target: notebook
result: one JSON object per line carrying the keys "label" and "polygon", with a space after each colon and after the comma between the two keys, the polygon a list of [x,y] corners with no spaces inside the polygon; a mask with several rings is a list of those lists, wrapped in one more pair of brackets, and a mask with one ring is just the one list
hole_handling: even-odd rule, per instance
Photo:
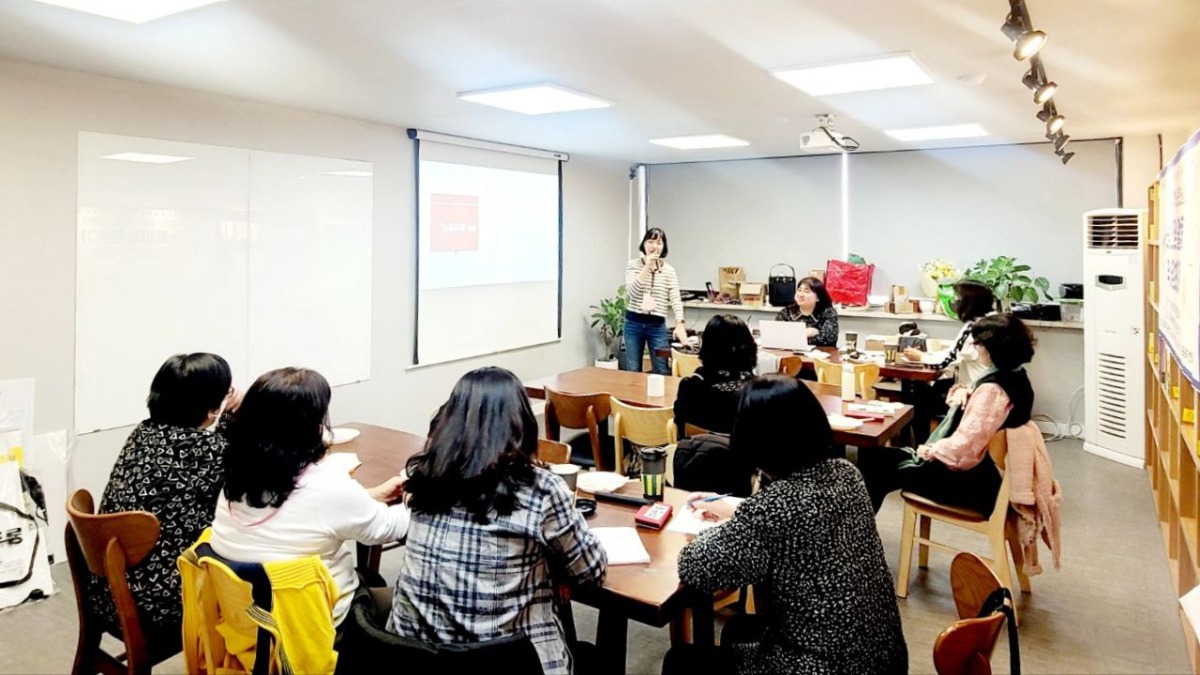
{"label": "notebook", "polygon": [[784,349],[795,351],[804,351],[808,350],[807,333],[808,325],[803,322],[765,321],[758,321],[761,345],[765,348]]}
{"label": "notebook", "polygon": [[597,536],[606,552],[609,565],[640,564],[650,562],[650,557],[636,529],[632,527],[598,527],[591,528],[591,532]]}
{"label": "notebook", "polygon": [[[716,521],[704,520],[699,512],[684,506],[675,510],[673,517],[665,529],[685,534],[697,535],[703,531],[720,524]],[[725,497],[724,499],[739,506],[745,499],[736,497]]]}

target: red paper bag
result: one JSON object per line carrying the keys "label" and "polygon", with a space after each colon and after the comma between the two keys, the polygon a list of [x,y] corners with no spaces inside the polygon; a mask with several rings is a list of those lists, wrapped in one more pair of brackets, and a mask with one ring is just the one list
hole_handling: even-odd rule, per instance
{"label": "red paper bag", "polygon": [[825,285],[834,303],[853,306],[866,305],[872,284],[874,264],[858,264],[830,259],[827,264],[825,279]]}

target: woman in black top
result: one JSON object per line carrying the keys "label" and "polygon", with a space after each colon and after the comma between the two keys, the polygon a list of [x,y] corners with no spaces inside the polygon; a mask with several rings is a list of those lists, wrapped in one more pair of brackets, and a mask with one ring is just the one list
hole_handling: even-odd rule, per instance
{"label": "woman in black top", "polygon": [[749,328],[737,317],[730,315],[716,315],[705,326],[699,356],[702,365],[692,374],[680,381],[674,407],[675,419],[681,437],[686,435],[684,424],[690,424],[712,432],[728,434],[732,431],[739,393],[742,384],[753,377],[757,359],[757,348]]}
{"label": "woman in black top", "polygon": [[[153,380],[147,403],[150,416],[132,431],[118,457],[101,500],[100,514],[141,510],[155,514],[160,524],[159,540],[142,563],[128,570],[129,583],[144,628],[154,645],[157,640],[180,641],[182,614],[180,580],[176,565],[177,558],[212,523],[219,490],[223,482],[223,460],[227,444],[221,410],[231,411],[237,405],[237,395],[231,387],[231,369],[223,357],[207,353],[173,355],[162,365]],[[92,575],[89,596],[93,612],[118,627],[115,610],[105,579]],[[207,430],[221,417],[222,423],[215,433]]]}
{"label": "woman in black top", "polygon": [[776,321],[802,321],[807,325],[808,344],[816,346],[835,346],[838,338],[838,317],[830,296],[822,281],[814,277],[805,277],[798,282],[795,297],[795,303],[781,310],[776,316]]}
{"label": "woman in black top", "polygon": [[[907,672],[907,654],[893,585],[866,488],[856,468],[844,459],[831,458],[832,433],[824,410],[806,384],[790,377],[774,375],[755,379],[742,389],[731,448],[751,461],[773,481],[735,508],[727,499],[697,504],[706,516],[724,521],[704,532],[682,550],[678,560],[680,582],[703,593],[753,585],[759,613],[731,618],[722,634],[721,647],[684,646],[672,648],[664,662],[663,673],[735,672],[741,675],[789,673],[867,674]],[[688,502],[703,498],[711,493],[691,493]]]}

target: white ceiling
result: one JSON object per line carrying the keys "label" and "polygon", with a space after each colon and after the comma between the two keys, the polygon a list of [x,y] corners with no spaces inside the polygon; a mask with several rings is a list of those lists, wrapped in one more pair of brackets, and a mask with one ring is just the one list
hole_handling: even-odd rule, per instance
{"label": "white ceiling", "polygon": [[[1030,92],[1019,82],[1027,66],[1011,58],[1011,44],[999,31],[1009,4],[1003,0],[844,0],[840,3],[779,0],[234,0],[141,25],[128,24],[26,0],[0,0],[0,57],[246,98],[396,125],[634,162],[662,162],[797,154],[798,134],[813,129],[815,113],[837,113],[836,129],[861,141],[863,151],[934,146],[899,143],[881,133],[890,128],[979,121],[993,135],[983,143],[1043,140]],[[1072,137],[1085,138],[1189,129],[1200,122],[1200,0],[1026,0],[1035,26],[1051,36],[1042,54],[1048,74],[1061,85],[1056,100]],[[813,98],[770,76],[772,68],[912,51],[936,79],[933,85]],[[457,100],[456,92],[549,81],[616,102],[612,108],[531,117]],[[675,150],[649,144],[652,137],[723,132],[752,141],[749,147],[696,151]]]}

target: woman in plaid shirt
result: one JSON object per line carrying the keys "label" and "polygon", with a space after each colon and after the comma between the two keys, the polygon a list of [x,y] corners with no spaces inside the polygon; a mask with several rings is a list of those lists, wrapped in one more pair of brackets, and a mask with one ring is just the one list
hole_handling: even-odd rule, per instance
{"label": "woman in plaid shirt", "polygon": [[600,584],[607,564],[604,550],[573,505],[573,495],[561,479],[535,464],[538,426],[522,384],[510,371],[490,366],[470,372],[461,378],[435,419],[425,450],[407,462],[409,504],[412,514],[405,555],[396,585],[388,631],[432,643],[471,643],[522,633],[531,639],[547,674],[571,674],[574,661],[555,607],[554,582],[562,580],[576,586]]}

